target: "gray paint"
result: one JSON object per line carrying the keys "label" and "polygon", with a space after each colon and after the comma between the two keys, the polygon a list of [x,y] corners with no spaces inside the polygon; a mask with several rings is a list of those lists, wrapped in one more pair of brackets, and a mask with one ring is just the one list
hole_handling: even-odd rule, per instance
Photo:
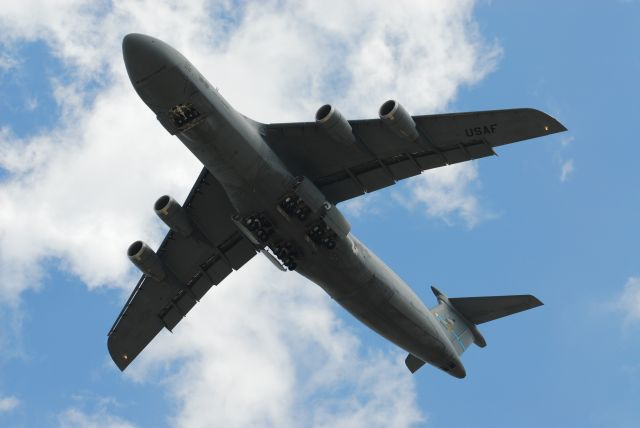
{"label": "gray paint", "polygon": [[[415,131],[410,139],[397,137],[381,120],[342,122],[341,133],[329,132],[320,124],[286,124],[264,125],[250,120],[233,109],[193,66],[177,51],[159,40],[139,34],[130,34],[123,40],[123,52],[128,73],[136,91],[169,132],[177,136],[205,167],[193,190],[199,190],[203,179],[222,188],[216,195],[193,191],[179,215],[190,217],[189,223],[198,233],[181,234],[176,244],[193,248],[193,258],[212,261],[221,243],[233,239],[234,244],[254,249],[240,258],[239,267],[258,251],[280,251],[284,242],[297,254],[294,258],[280,255],[285,264],[296,262],[295,270],[320,286],[343,307],[366,325],[411,354],[409,368],[417,371],[419,361],[427,362],[461,379],[466,374],[450,332],[438,317],[459,317],[461,332],[477,339],[477,329],[441,297],[439,306],[430,311],[407,284],[351,233],[349,224],[334,204],[441,164],[481,157],[493,153],[493,146],[565,130],[558,122],[543,113],[527,109],[467,114],[413,117]],[[180,320],[167,324],[168,314],[191,308],[208,287],[200,289],[194,279],[181,285],[177,294],[169,288],[144,286],[150,279],[143,276],[109,335],[109,350],[116,364],[123,370],[153,338],[162,327],[157,318],[169,329]],[[208,271],[200,265],[189,265],[188,256],[177,253],[171,257],[171,247],[165,239],[160,257],[176,274],[171,278],[189,278],[192,269],[199,281],[207,279],[196,270]],[[224,228],[224,238],[212,238],[206,231],[208,225],[196,225],[200,209],[195,193],[202,193],[207,206],[233,217],[233,221],[219,220],[212,227]],[[258,212],[272,227],[258,227],[263,231],[273,230],[266,243],[261,241],[251,229]],[[282,198],[288,195],[303,199],[307,208],[294,204],[288,209]],[[320,237],[311,239],[314,224],[326,232]],[[300,219],[286,212],[300,208]],[[344,169],[333,172],[337,164],[347,165]],[[352,127],[353,139],[344,133]],[[295,152],[292,139],[297,142],[299,152]],[[525,124],[519,127],[512,124],[518,120]],[[275,257],[269,255],[270,261],[280,264]],[[233,258],[222,257],[232,266]],[[545,133],[539,120],[547,123]],[[407,163],[414,165],[408,174]]]}

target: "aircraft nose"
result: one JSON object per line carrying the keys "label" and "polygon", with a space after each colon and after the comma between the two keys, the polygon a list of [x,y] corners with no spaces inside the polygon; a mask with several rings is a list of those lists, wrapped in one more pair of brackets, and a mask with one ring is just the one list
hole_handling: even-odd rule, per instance
{"label": "aircraft nose", "polygon": [[150,36],[132,33],[125,36],[122,43],[123,55],[128,75],[136,91],[143,101],[157,114],[165,114],[168,109],[185,102],[197,89],[193,81],[193,68],[187,60],[176,50],[166,43]]}
{"label": "aircraft nose", "polygon": [[123,56],[128,75],[131,81],[134,85],[167,67],[169,61],[169,57],[164,43],[157,39],[146,35],[133,33],[125,36],[122,43]]}

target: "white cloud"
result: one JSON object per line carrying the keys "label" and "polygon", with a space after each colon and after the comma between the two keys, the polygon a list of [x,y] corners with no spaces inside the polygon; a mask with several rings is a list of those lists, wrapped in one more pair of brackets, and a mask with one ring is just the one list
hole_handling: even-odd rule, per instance
{"label": "white cloud", "polygon": [[58,426],[61,428],[132,428],[136,426],[119,417],[110,414],[103,410],[100,410],[95,413],[86,413],[79,409],[75,408],[70,408],[59,414],[57,418]]}
{"label": "white cloud", "polygon": [[433,170],[429,170],[407,182],[406,186],[409,191],[408,195],[396,193],[394,197],[409,209],[423,209],[428,216],[441,219],[448,224],[453,224],[456,218],[462,219],[468,228],[472,228],[481,221],[490,218],[491,214],[485,211],[480,205],[477,197],[474,193],[475,187],[479,186],[477,164],[473,162],[452,165]]}
{"label": "white cloud", "polygon": [[[46,42],[55,56],[65,65],[69,76],[57,76],[52,89],[61,117],[48,131],[18,139],[8,127],[0,132],[0,167],[6,174],[0,184],[0,300],[17,304],[23,291],[38,286],[52,262],[94,288],[105,285],[130,289],[139,273],[132,271],[124,254],[127,244],[139,237],[156,244],[165,232],[150,210],[154,199],[165,192],[181,200],[187,193],[200,167],[194,157],[175,139],[166,134],[134,92],[126,76],[119,48],[123,34],[132,31],[147,33],[165,40],[180,49],[240,111],[260,121],[311,120],[316,107],[326,102],[335,103],[348,116],[373,116],[381,102],[395,97],[416,114],[442,110],[451,101],[460,85],[475,83],[492,68],[500,51],[481,40],[472,17],[473,2],[464,0],[435,2],[387,1],[350,2],[280,1],[247,3],[194,1],[187,2],[115,1],[108,5],[70,0],[55,2],[26,1],[6,3],[0,11],[0,33],[5,43],[40,40]],[[423,418],[416,407],[414,385],[399,356],[365,348],[339,322],[332,302],[317,288],[294,274],[276,274],[264,260],[256,259],[204,299],[173,335],[162,335],[142,356],[130,375],[139,381],[152,380],[159,371],[167,374],[167,391],[176,401],[174,424],[188,426],[304,425],[315,426],[410,426]],[[415,179],[409,191],[433,215],[445,218],[455,212],[471,226],[482,216],[470,185],[477,177],[476,167],[471,164],[438,170]],[[73,408],[61,415],[60,423],[92,426],[99,416]],[[128,426],[127,422],[112,416],[112,425]]]}
{"label": "white cloud", "polygon": [[0,397],[0,413],[4,413],[9,412],[13,410],[18,406],[20,405],[20,400],[18,399],[14,396],[6,396],[4,397]]}
{"label": "white cloud", "polygon": [[[154,119],[119,85],[101,94],[95,104],[81,113],[80,101],[68,94],[60,101],[68,116],[60,128],[24,141],[9,137],[0,141],[0,165],[12,175],[0,185],[0,282],[4,298],[16,298],[21,290],[38,284],[40,277],[39,263],[54,258],[60,261],[61,268],[71,271],[91,287],[106,283],[116,285],[128,277],[129,265],[124,255],[124,248],[141,233],[158,242],[161,230],[152,222],[153,214],[150,209],[155,198],[168,191],[179,197],[186,195],[199,169],[192,155],[180,145],[158,130]],[[73,123],[83,123],[78,129]]]}
{"label": "white cloud", "polygon": [[640,321],[640,277],[629,277],[617,302],[617,306],[625,315],[629,321]]}
{"label": "white cloud", "polygon": [[71,395],[71,400],[73,404],[68,406],[62,411],[56,412],[57,425],[61,428],[132,428],[136,425],[114,413],[113,409],[122,409],[123,405],[115,398],[106,396],[102,396],[85,390],[83,392]]}
{"label": "white cloud", "polygon": [[569,176],[574,170],[574,163],[573,159],[569,159],[562,164],[560,177],[560,181],[564,183],[569,177]]}
{"label": "white cloud", "polygon": [[[37,285],[41,274],[37,262],[53,258],[92,287],[102,284],[116,284],[127,277],[128,264],[121,250],[141,232],[158,242],[160,233],[148,208],[156,196],[168,191],[179,196],[185,195],[198,168],[195,160],[176,140],[169,137],[140,102],[126,79],[119,46],[122,35],[132,28],[166,38],[183,49],[241,110],[262,120],[305,119],[325,98],[336,78],[343,78],[342,90],[334,97],[351,112],[375,111],[377,103],[395,95],[420,112],[443,108],[450,101],[460,84],[477,82],[492,65],[499,52],[481,43],[471,16],[472,3],[467,1],[388,7],[386,2],[338,3],[331,7],[313,2],[291,5],[287,2],[246,4],[233,29],[223,17],[203,14],[206,10],[220,11],[223,6],[194,2],[177,6],[171,3],[117,2],[107,11],[73,0],[52,7],[25,0],[0,11],[5,39],[41,38],[48,42],[74,75],[82,77],[70,85],[56,84],[55,96],[63,115],[60,122],[45,134],[18,139],[5,129],[0,136],[0,166],[12,175],[0,184],[0,250],[0,285],[4,299],[15,299],[23,289]],[[95,75],[102,82],[111,82],[92,99],[83,85]],[[223,22],[229,33],[215,32]],[[327,10],[332,10],[332,19],[322,19]]]}
{"label": "white cloud", "polygon": [[344,211],[348,215],[355,217],[360,217],[364,215],[378,214],[380,213],[379,204],[379,194],[375,193],[368,193],[359,197],[347,201],[341,204],[340,209]]}
{"label": "white cloud", "polygon": [[39,102],[37,97],[29,97],[24,101],[24,109],[30,112],[33,111],[38,108]]}
{"label": "white cloud", "polygon": [[567,158],[566,152],[573,143],[575,141],[575,137],[572,135],[563,135],[559,140],[560,147],[558,148],[557,152],[554,157],[554,161],[558,163],[560,167],[560,173],[559,178],[561,183],[565,183],[571,176],[575,169],[575,162],[573,158]]}
{"label": "white cloud", "polygon": [[567,136],[565,136],[560,140],[560,144],[562,147],[566,147],[570,145],[575,139],[575,137],[571,135]]}
{"label": "white cloud", "polygon": [[8,71],[16,67],[19,63],[15,58],[8,53],[4,52],[0,52],[0,73],[3,73]]}
{"label": "white cloud", "polygon": [[335,317],[335,305],[319,287],[292,274],[282,274],[263,258],[256,258],[244,269],[235,273],[220,286],[211,291],[171,334],[164,332],[132,366],[127,374],[135,379],[166,378],[169,389],[180,410],[173,420],[173,426],[190,427],[223,426],[227,427],[260,426],[294,427],[307,426],[381,427],[408,427],[424,418],[417,409],[413,377],[405,368],[402,359],[404,355],[395,351],[389,354],[363,347],[353,333],[345,329]]}
{"label": "white cloud", "polygon": [[[42,273],[39,268],[41,261],[54,260],[91,286],[120,284],[129,277],[123,250],[129,242],[142,235],[158,242],[161,233],[149,208],[156,196],[168,191],[179,197],[185,195],[199,167],[193,156],[163,130],[136,95],[126,77],[120,51],[121,36],[131,29],[151,33],[178,45],[240,110],[263,121],[308,118],[322,101],[335,101],[353,114],[372,114],[381,101],[396,96],[419,113],[444,108],[460,85],[475,82],[489,70],[499,51],[482,43],[471,16],[473,3],[467,1],[388,6],[387,2],[337,3],[331,7],[314,2],[249,3],[237,13],[235,22],[202,11],[220,12],[226,6],[201,2],[182,4],[147,2],[116,2],[108,11],[73,0],[50,6],[25,0],[0,11],[1,34],[8,42],[21,38],[45,40],[76,78],[71,84],[55,83],[54,94],[63,117],[48,132],[18,140],[6,128],[0,135],[0,166],[11,174],[0,186],[0,286],[2,299],[14,301],[23,289],[37,287]],[[105,87],[96,93],[85,86],[93,77]],[[341,89],[326,99],[335,82]],[[331,19],[322,18],[331,9]]]}

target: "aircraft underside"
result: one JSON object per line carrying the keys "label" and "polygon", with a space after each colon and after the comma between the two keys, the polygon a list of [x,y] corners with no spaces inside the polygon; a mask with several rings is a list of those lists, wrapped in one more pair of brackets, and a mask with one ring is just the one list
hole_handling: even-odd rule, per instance
{"label": "aircraft underside", "polygon": [[[494,146],[563,130],[562,125],[543,113],[528,109],[435,116],[409,116],[397,102],[389,101],[380,108],[380,120],[346,121],[332,106],[323,106],[316,115],[316,123],[263,125],[237,113],[183,56],[159,40],[140,35],[128,35],[123,42],[125,61],[133,86],[167,131],[176,136],[205,166],[184,206],[165,195],[156,202],[155,211],[171,230],[156,253],[139,240],[129,248],[128,255],[144,274],[109,334],[109,350],[117,365],[124,370],[162,328],[172,329],[209,289],[260,251],[281,270],[298,272],[323,288],[335,300],[360,321],[408,352],[407,366],[415,372],[425,361],[459,378],[466,376],[459,356],[471,342],[485,346],[475,324],[539,305],[528,296],[511,296],[511,300],[448,299],[439,293],[440,306],[430,311],[405,282],[351,234],[349,223],[335,204],[439,165],[491,155]],[[441,144],[431,139],[440,128],[444,131]],[[452,145],[446,142],[451,128],[455,131]],[[344,168],[336,165],[352,162],[353,166]]]}

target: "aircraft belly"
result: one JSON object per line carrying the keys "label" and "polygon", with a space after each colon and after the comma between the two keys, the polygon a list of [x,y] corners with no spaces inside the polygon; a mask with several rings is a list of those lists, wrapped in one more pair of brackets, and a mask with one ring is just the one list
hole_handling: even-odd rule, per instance
{"label": "aircraft belly", "polygon": [[298,271],[319,285],[346,310],[371,329],[402,348],[428,362],[438,362],[449,353],[430,317],[429,311],[409,287],[378,258],[352,235],[348,235],[329,255],[322,257],[318,256],[307,262],[301,262]]}
{"label": "aircraft belly", "polygon": [[[260,124],[236,112],[185,57],[164,42],[139,34],[128,34],[123,41],[123,53],[129,79],[140,96],[166,130],[177,137],[205,166],[183,208],[169,197],[170,204],[156,202],[156,211],[171,229],[157,254],[138,240],[129,249],[129,257],[144,273],[109,335],[109,350],[122,370],[130,363],[128,346],[133,344],[136,356],[162,328],[172,329],[207,289],[244,264],[260,250],[282,271],[296,271],[314,282],[361,322],[411,354],[404,360],[411,373],[427,362],[461,379],[466,373],[458,356],[470,342],[468,335],[460,339],[467,328],[471,329],[474,342],[481,347],[487,345],[474,325],[541,305],[533,296],[502,296],[449,299],[434,288],[439,304],[433,315],[411,288],[350,232],[351,226],[334,204],[394,183],[393,176],[398,180],[445,164],[493,155],[493,147],[567,130],[557,120],[532,108],[411,117],[394,99],[382,105],[380,119],[347,121],[329,104],[319,109],[314,123]],[[437,141],[429,143],[414,127],[428,127]],[[123,336],[116,336],[118,325],[128,319]],[[127,344],[126,352],[112,352]],[[407,128],[414,136],[405,141]]]}
{"label": "aircraft belly", "polygon": [[279,241],[294,243],[301,254],[298,263],[298,271],[318,284],[341,305],[367,326],[402,348],[426,361],[437,361],[447,352],[430,317],[430,312],[408,286],[378,258],[352,235],[340,237],[337,248],[313,250],[303,243],[304,233],[294,221],[284,221],[276,208],[281,196],[291,188],[292,177],[262,139],[256,126],[222,103],[216,92],[206,91],[200,94],[207,100],[199,105],[210,106],[204,113],[208,116],[196,125],[176,135],[220,182],[234,206],[240,214],[265,213],[274,222]]}
{"label": "aircraft belly", "polygon": [[[165,64],[153,70],[147,68],[144,62],[134,60],[132,55],[130,76],[139,95],[156,114],[158,119],[167,130],[178,137],[220,183],[243,222],[261,217],[273,226],[271,245],[275,247],[284,243],[295,246],[298,254],[298,271],[324,288],[335,300],[369,327],[413,354],[426,360],[433,360],[434,356],[445,351],[439,340],[428,310],[406,284],[352,235],[337,231],[335,249],[316,248],[305,243],[305,230],[293,219],[283,219],[276,206],[295,181],[281,161],[265,142],[261,134],[261,125],[249,120],[230,107],[186,59],[173,50],[157,45],[158,64]],[[136,76],[143,69],[142,76]]]}
{"label": "aircraft belly", "polygon": [[242,118],[236,117],[232,114],[224,115],[215,111],[199,124],[177,136],[217,179],[225,189],[228,196],[239,212],[251,212],[273,206],[292,180],[291,176],[270,151],[255,130],[248,129]]}

